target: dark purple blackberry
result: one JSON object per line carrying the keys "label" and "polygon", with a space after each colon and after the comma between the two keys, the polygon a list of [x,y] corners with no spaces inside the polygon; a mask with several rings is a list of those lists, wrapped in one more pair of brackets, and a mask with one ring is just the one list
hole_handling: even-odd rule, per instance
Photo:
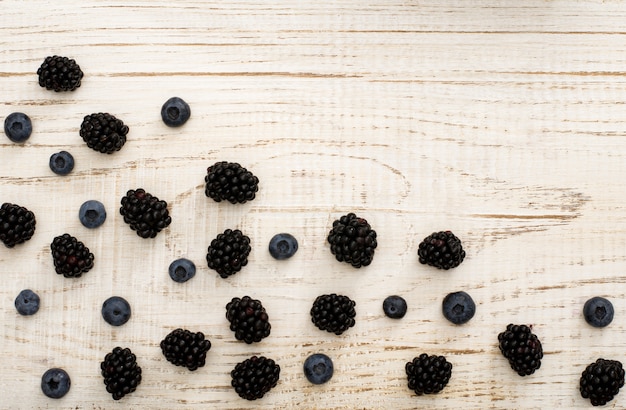
{"label": "dark purple blackberry", "polygon": [[90,148],[101,153],[111,154],[121,149],[126,142],[129,129],[123,122],[112,115],[108,113],[94,113],[84,117],[80,130],[80,135],[87,145]]}
{"label": "dark purple blackberry", "polygon": [[262,398],[268,392],[277,385],[280,374],[280,367],[274,360],[261,356],[253,356],[237,364],[231,372],[232,381],[231,384],[239,396],[250,401]]}
{"label": "dark purple blackberry", "polygon": [[355,307],[356,303],[348,297],[343,295],[333,294],[319,295],[314,302],[310,313],[312,318],[312,322],[320,329],[339,335],[355,325],[355,319],[356,314]]}
{"label": "dark purple blackberry", "polygon": [[418,395],[438,393],[445,388],[452,374],[452,364],[448,362],[444,356],[430,355],[424,353],[419,356],[414,358],[411,362],[407,362],[405,368],[408,380],[408,387]]}
{"label": "dark purple blackberry", "polygon": [[461,241],[451,231],[435,232],[425,238],[419,245],[418,254],[420,263],[429,265],[437,268],[446,270],[457,267],[464,259],[466,254],[462,247]]}
{"label": "dark purple blackberry", "polygon": [[208,249],[206,258],[208,267],[216,271],[222,278],[226,278],[239,272],[248,262],[248,257],[251,251],[250,238],[244,234],[239,230],[226,229],[223,233],[219,234],[212,241]]}
{"label": "dark purple blackberry", "polygon": [[72,235],[66,233],[62,235],[55,237],[50,246],[56,273],[61,274],[67,278],[77,278],[82,276],[82,274],[88,272],[94,265],[94,256],[85,245]]}
{"label": "dark purple blackberry", "polygon": [[612,360],[607,360],[600,358],[594,363],[589,364],[583,372],[580,381],[580,392],[583,398],[589,398],[593,406],[599,406],[604,405],[613,399],[619,392],[620,388],[624,386],[624,381],[625,372],[620,361]]}
{"label": "dark purple blackberry", "polygon": [[55,92],[68,91],[72,91],[80,87],[83,73],[76,61],[69,58],[55,55],[46,57],[44,61],[38,69],[37,72],[39,85],[49,90],[54,90]]}
{"label": "dark purple blackberry", "polygon": [[533,374],[536,370],[540,368],[543,355],[542,344],[535,334],[532,333],[531,327],[524,325],[519,325],[509,324],[504,332],[498,334],[499,348],[504,357],[507,358],[512,369],[516,371],[521,376],[525,376]]}
{"label": "dark purple blackberry", "polygon": [[161,341],[160,346],[163,354],[168,361],[177,366],[185,366],[189,371],[194,371],[205,365],[207,352],[211,349],[211,344],[202,332],[192,332],[188,330],[179,328],[174,330],[170,333]]}
{"label": "dark purple blackberry", "polygon": [[124,221],[128,224],[132,230],[136,231],[137,235],[143,238],[154,238],[162,230],[169,226],[171,221],[167,207],[167,202],[162,200],[148,193],[142,188],[134,190],[129,190],[125,196],[121,199],[120,213],[123,217]]}
{"label": "dark purple blackberry", "polygon": [[235,338],[248,344],[255,342],[259,342],[270,334],[271,328],[268,315],[261,302],[248,296],[242,298],[234,297],[226,306],[226,317],[230,323],[230,328],[235,334]]}
{"label": "dark purple blackberry", "polygon": [[208,168],[205,178],[205,196],[212,198],[215,202],[227,201],[233,204],[239,203],[243,204],[254,199],[258,188],[259,179],[238,163],[224,161],[216,163]]}
{"label": "dark purple blackberry", "polygon": [[0,240],[4,243],[6,247],[11,248],[28,240],[33,236],[36,224],[36,219],[34,213],[30,211],[26,208],[15,204],[7,203],[3,203],[0,209]]}
{"label": "dark purple blackberry", "polygon": [[104,382],[107,392],[111,393],[114,400],[118,400],[126,395],[135,391],[142,379],[142,371],[136,361],[136,357],[129,348],[115,347],[112,351],[106,355],[103,362],[101,362],[101,373],[104,378]]}
{"label": "dark purple blackberry", "polygon": [[349,263],[356,268],[369,265],[373,260],[375,249],[377,246],[376,233],[365,219],[357,217],[354,213],[349,213],[334,221],[332,228],[327,237],[327,240],[330,245],[330,249],[337,261]]}

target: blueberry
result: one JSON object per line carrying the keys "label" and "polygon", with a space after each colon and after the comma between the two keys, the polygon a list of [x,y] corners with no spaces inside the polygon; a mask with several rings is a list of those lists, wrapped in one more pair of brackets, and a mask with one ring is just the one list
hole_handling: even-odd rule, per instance
{"label": "blueberry", "polygon": [[272,257],[279,260],[283,260],[289,258],[295,254],[298,249],[298,243],[295,237],[288,233],[280,233],[273,236],[269,244],[269,251]]}
{"label": "blueberry", "polygon": [[604,327],[608,325],[612,322],[614,315],[614,309],[612,303],[608,300],[602,297],[593,297],[585,302],[583,309],[583,314],[585,319],[591,326],[598,327]]}
{"label": "blueberry", "polygon": [[405,299],[401,297],[396,295],[392,295],[387,297],[383,302],[383,310],[386,315],[391,318],[398,319],[404,317],[407,311],[407,304]]}
{"label": "blueberry", "polygon": [[5,133],[10,140],[17,143],[22,143],[26,141],[30,136],[32,132],[32,124],[30,118],[26,114],[19,112],[15,112],[7,116],[4,123],[4,129]]}
{"label": "blueberry", "polygon": [[52,171],[56,174],[61,175],[67,175],[73,170],[75,163],[73,156],[69,152],[65,151],[60,151],[60,152],[52,154],[49,160],[49,166]]}
{"label": "blueberry", "polygon": [[48,397],[57,399],[62,397],[67,394],[70,389],[71,381],[69,375],[65,370],[58,368],[51,368],[44,373],[41,380],[41,388],[44,394]]}
{"label": "blueberry", "polygon": [[334,371],[333,362],[326,354],[316,353],[307,358],[304,363],[304,372],[307,379],[314,384],[321,384],[325,383],[331,379]]}
{"label": "blueberry", "polygon": [[15,306],[19,314],[26,316],[32,315],[36,313],[39,309],[40,305],[40,297],[36,293],[29,289],[26,289],[21,291],[15,300]]}
{"label": "blueberry", "polygon": [[470,295],[462,291],[449,293],[443,300],[442,306],[442,310],[444,317],[454,324],[463,324],[469,321],[474,315],[476,310],[476,306]]}
{"label": "blueberry", "polygon": [[94,200],[88,200],[82,204],[79,210],[79,219],[82,224],[86,227],[91,229],[96,228],[102,225],[106,218],[106,211],[104,206],[101,202]]}
{"label": "blueberry", "polygon": [[124,298],[116,296],[112,296],[106,300],[103,304],[102,309],[102,316],[106,322],[113,326],[120,326],[126,323],[130,319],[131,313],[131,309],[129,304]]}
{"label": "blueberry", "polygon": [[191,114],[189,105],[185,101],[178,97],[172,97],[165,102],[162,107],[161,112],[162,119],[165,124],[170,127],[177,127],[181,126],[189,119]]}
{"label": "blueberry", "polygon": [[196,272],[196,268],[195,264],[191,261],[185,258],[181,258],[173,261],[169,266],[169,274],[172,280],[179,283],[183,283],[189,280],[194,277]]}

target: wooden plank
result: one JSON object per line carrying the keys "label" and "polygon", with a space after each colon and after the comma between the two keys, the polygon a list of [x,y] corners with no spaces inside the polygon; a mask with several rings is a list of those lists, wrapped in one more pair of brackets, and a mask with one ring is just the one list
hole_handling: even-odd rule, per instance
{"label": "wooden plank", "polygon": [[[66,1],[59,3],[4,0],[0,28],[0,116],[23,110],[33,119],[34,135],[23,145],[0,140],[0,199],[26,206],[37,214],[37,232],[27,244],[0,251],[3,276],[0,342],[3,348],[0,408],[209,408],[440,409],[589,408],[578,392],[578,381],[585,366],[599,357],[623,360],[626,265],[624,187],[625,5],[618,1],[542,1],[400,2],[177,1]],[[333,220],[352,210],[367,219],[378,233],[379,243],[373,265],[359,270],[335,262],[325,241]],[[238,161],[261,179],[256,200],[241,206],[214,203],[204,195],[205,168],[220,160]],[[174,223],[154,240],[143,240],[127,228],[118,212],[120,197],[139,186],[168,202]],[[531,377],[517,377],[497,349],[497,335],[511,322],[532,324],[546,351],[541,369]],[[250,403],[239,398],[230,386],[230,371],[236,363],[254,354],[272,357],[281,365],[281,381],[264,399]],[[233,296],[261,298],[271,317],[272,335],[257,345],[238,343],[228,328],[224,306]],[[133,349],[145,376],[137,391],[116,404],[105,391],[98,367],[105,354],[117,345]],[[227,228],[240,228],[253,239],[249,266],[226,281],[205,265],[206,250],[212,238]],[[213,344],[205,367],[193,373],[169,364],[160,353],[159,341],[177,326],[204,332]],[[121,151],[107,157],[90,150],[77,134],[83,117],[93,112],[111,112],[131,127],[128,142]],[[422,352],[446,355],[454,367],[450,384],[439,395],[418,397],[407,388],[404,364]],[[357,302],[357,325],[340,337],[319,331],[310,321],[309,310],[317,294],[343,292]],[[55,274],[49,249],[52,238],[68,231],[79,238],[96,254],[95,268],[79,280],[65,279]],[[468,257],[456,270],[444,272],[418,264],[418,243],[432,231],[451,229],[462,239]],[[82,86],[73,93],[54,93],[38,87],[35,72],[45,57],[54,53],[75,58],[86,73]],[[477,315],[463,327],[449,324],[440,313],[443,296],[458,289],[468,291],[477,303]],[[580,312],[585,301],[596,294],[610,298],[616,309],[615,321],[602,330],[587,326]],[[314,387],[305,380],[301,367],[308,354],[323,352],[334,358],[336,373],[329,384]],[[73,379],[71,392],[57,402],[39,392],[41,374],[50,367],[64,367]],[[101,303],[112,294],[128,298],[134,311],[131,321],[118,329],[107,325],[100,316]],[[160,119],[161,104],[175,94],[191,104],[192,119],[181,129],[167,128]],[[271,236],[284,231],[297,236],[301,247],[292,260],[274,261],[266,250]],[[88,198],[103,201],[109,216],[103,227],[89,231],[77,220],[78,207]],[[169,262],[184,255],[196,263],[199,273],[185,285],[175,283],[166,275]],[[18,316],[12,302],[23,288],[37,290],[43,308],[33,317]],[[75,156],[76,168],[68,177],[58,177],[47,168],[50,155],[65,148]],[[384,317],[381,301],[391,293],[405,296],[410,312],[399,322]],[[617,395],[612,405],[622,407],[625,399]]]}

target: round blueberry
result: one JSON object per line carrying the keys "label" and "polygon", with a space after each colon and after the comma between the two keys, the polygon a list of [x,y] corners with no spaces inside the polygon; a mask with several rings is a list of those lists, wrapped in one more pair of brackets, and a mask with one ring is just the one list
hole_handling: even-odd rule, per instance
{"label": "round blueberry", "polygon": [[88,200],[82,204],[79,210],[79,219],[82,224],[86,227],[91,229],[96,228],[102,225],[106,218],[106,211],[104,206],[101,202],[94,200]]}
{"label": "round blueberry", "polygon": [[304,363],[304,373],[309,382],[316,384],[321,384],[325,383],[331,379],[334,371],[333,362],[326,354],[316,353],[307,358]]}
{"label": "round blueberry", "polygon": [[403,318],[407,311],[407,304],[405,299],[401,297],[396,295],[392,295],[387,297],[383,302],[383,310],[386,315],[391,318],[398,319]]}
{"label": "round blueberry", "polygon": [[280,233],[273,236],[269,244],[269,251],[272,257],[279,260],[283,260],[289,258],[295,254],[298,249],[298,243],[295,237],[288,233]]}
{"label": "round blueberry", "polygon": [[36,313],[39,309],[40,305],[40,297],[36,293],[29,289],[26,289],[21,291],[15,300],[15,306],[19,314],[26,316],[32,315]]}
{"label": "round blueberry", "polygon": [[7,116],[4,123],[4,129],[5,133],[10,140],[17,143],[23,143],[29,138],[32,132],[32,123],[30,119],[26,114],[19,112],[15,112]]}
{"label": "round blueberry", "polygon": [[48,397],[56,399],[60,398],[66,395],[70,389],[71,383],[70,377],[65,370],[58,368],[51,368],[44,373],[41,380],[41,388],[44,394]]}
{"label": "round blueberry", "polygon": [[60,151],[60,152],[52,154],[49,161],[49,166],[51,170],[55,173],[59,175],[67,175],[73,170],[75,163],[73,156],[69,152],[65,151]]}
{"label": "round blueberry", "polygon": [[442,306],[442,310],[444,317],[454,324],[463,324],[469,321],[474,315],[476,310],[476,306],[470,295],[462,291],[449,293],[443,300]]}
{"label": "round blueberry", "polygon": [[194,277],[196,272],[196,268],[195,264],[191,261],[185,258],[181,258],[173,261],[169,266],[169,274],[172,280],[179,283],[183,283],[189,280]]}
{"label": "round blueberry", "polygon": [[172,97],[165,102],[162,107],[161,112],[162,119],[165,124],[170,127],[177,127],[181,126],[189,119],[191,114],[189,105],[185,101],[178,97]]}
{"label": "round blueberry", "polygon": [[591,326],[598,327],[604,327],[608,325],[612,322],[614,315],[614,309],[612,303],[608,300],[602,297],[595,296],[585,302],[583,309],[583,314],[585,319]]}
{"label": "round blueberry", "polygon": [[120,326],[126,323],[130,319],[131,313],[131,308],[128,302],[124,298],[116,296],[112,296],[105,301],[102,306],[102,316],[106,322],[113,326]]}

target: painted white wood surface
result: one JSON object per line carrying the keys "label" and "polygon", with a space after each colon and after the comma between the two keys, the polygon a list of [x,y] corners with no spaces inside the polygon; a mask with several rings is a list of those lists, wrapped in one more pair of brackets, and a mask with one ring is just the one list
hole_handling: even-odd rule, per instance
{"label": "painted white wood surface", "polygon": [[[0,250],[1,341],[0,408],[205,408],[236,409],[589,408],[578,392],[578,379],[585,366],[599,357],[625,360],[626,213],[625,202],[626,3],[617,1],[283,1],[74,1],[52,2],[0,0],[0,117],[22,110],[33,118],[34,135],[23,145],[0,141],[0,200],[24,205],[37,214],[36,234],[26,245]],[[324,240],[333,220],[352,210],[367,219],[379,233],[379,244],[373,264],[360,270],[335,262]],[[204,195],[203,179],[208,166],[219,160],[239,161],[261,179],[258,199],[242,206],[214,203]],[[142,240],[124,224],[118,212],[120,199],[128,189],[142,187],[169,203],[173,224],[153,240]],[[532,324],[544,345],[543,367],[532,377],[517,377],[497,349],[497,335],[510,322]],[[256,353],[274,358],[282,367],[280,384],[259,402],[244,402],[231,389],[229,373],[236,363]],[[270,338],[251,346],[235,341],[224,316],[224,306],[233,296],[261,298],[273,323]],[[240,228],[253,239],[250,264],[240,273],[224,281],[204,263],[209,241],[226,228]],[[106,392],[98,368],[103,356],[118,344],[136,352],[145,378],[136,392],[115,403]],[[167,363],[157,344],[176,326],[204,332],[213,344],[205,367],[193,373]],[[418,398],[406,386],[404,363],[422,352],[446,355],[454,366],[452,379],[442,394]],[[120,152],[107,156],[88,149],[77,133],[83,117],[93,112],[111,112],[130,126],[129,141]],[[357,325],[340,337],[319,331],[310,322],[309,309],[317,294],[341,292],[357,301]],[[76,281],[55,275],[48,246],[54,236],[67,232],[79,237],[96,255],[95,269]],[[462,238],[468,257],[457,270],[443,272],[418,264],[417,244],[432,231],[450,229]],[[38,87],[35,72],[45,57],[56,53],[77,59],[86,75],[81,88],[72,93],[57,94]],[[454,290],[467,290],[479,306],[474,320],[460,327],[448,323],[439,311],[442,297]],[[604,330],[587,326],[580,312],[586,299],[597,294],[610,298],[616,309],[615,321]],[[322,386],[309,385],[302,374],[303,359],[318,351],[332,356],[337,370],[331,382]],[[41,374],[50,367],[64,367],[73,379],[71,392],[58,402],[44,397],[39,388]],[[134,308],[131,321],[118,329],[107,325],[99,315],[102,301],[113,294],[127,298]],[[192,119],[181,129],[167,128],[160,119],[161,103],[175,94],[191,104]],[[284,230],[298,237],[301,248],[292,260],[275,262],[266,250],[270,237]],[[89,231],[78,222],[78,207],[87,199],[101,200],[109,214],[103,227]],[[12,306],[14,298],[23,287],[39,292],[43,307],[34,317],[20,317]],[[167,276],[169,262],[184,255],[198,265],[197,277],[182,286]],[[76,157],[76,169],[67,178],[54,175],[48,168],[48,156],[64,148]],[[401,294],[410,302],[408,316],[397,322],[383,316],[382,301],[389,294]],[[608,407],[626,408],[626,397],[618,396]]]}

